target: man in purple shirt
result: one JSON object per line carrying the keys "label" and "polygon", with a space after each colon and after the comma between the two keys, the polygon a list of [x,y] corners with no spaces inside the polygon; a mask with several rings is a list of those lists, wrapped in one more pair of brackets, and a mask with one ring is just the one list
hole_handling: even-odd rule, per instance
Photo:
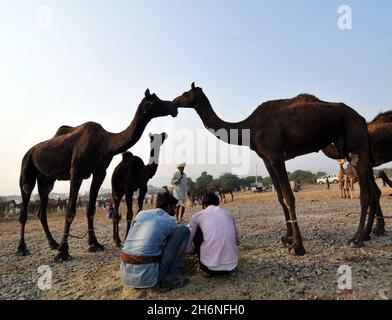
{"label": "man in purple shirt", "polygon": [[193,215],[188,226],[191,233],[186,251],[190,253],[192,252],[198,254],[201,270],[210,276],[226,274],[236,270],[238,263],[239,254],[240,234],[235,224],[233,216],[226,210],[219,206],[219,199],[214,193],[208,193],[204,198],[202,202],[203,210]]}

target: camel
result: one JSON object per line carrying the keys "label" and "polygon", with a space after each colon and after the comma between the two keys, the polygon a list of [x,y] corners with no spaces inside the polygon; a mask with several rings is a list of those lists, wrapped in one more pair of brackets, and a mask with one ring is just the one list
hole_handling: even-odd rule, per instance
{"label": "camel", "polygon": [[230,194],[231,195],[231,199],[232,201],[234,200],[233,193],[233,189],[231,188],[225,188],[218,186],[216,186],[216,191],[218,192],[221,199],[221,201],[225,202],[226,200],[225,196],[226,194]]}
{"label": "camel", "polygon": [[[23,206],[20,216],[20,239],[17,253],[23,255],[29,254],[26,246],[24,236],[27,217],[27,208],[31,194],[37,181],[41,203],[38,215],[47,237],[51,249],[58,249],[58,253],[55,258],[56,262],[66,261],[70,257],[69,252],[68,239],[72,222],[76,213],[76,206],[79,190],[83,180],[93,176],[89,195],[87,210],[89,253],[105,249],[96,239],[93,222],[95,212],[97,195],[106,175],[106,171],[114,156],[124,152],[135,144],[140,138],[147,124],[154,118],[171,115],[176,118],[178,111],[174,104],[170,101],[164,101],[147,89],[131,123],[125,130],[119,133],[111,133],[105,130],[100,124],[93,122],[88,122],[75,127],[65,126],[60,127],[54,137],[49,140],[40,143],[31,148],[25,155],[22,161],[20,180],[20,186],[23,202]],[[52,189],[56,180],[70,180],[69,200],[67,206],[63,236],[60,245],[54,240],[47,224],[47,210],[48,196]]]}
{"label": "camel", "polygon": [[192,83],[191,89],[173,100],[177,107],[192,108],[198,113],[205,127],[219,139],[231,144],[242,145],[246,144],[262,158],[271,177],[285,216],[287,230],[286,235],[281,238],[282,242],[287,245],[291,254],[298,255],[304,255],[306,251],[303,244],[295,209],[295,199],[288,180],[285,161],[312,152],[317,152],[332,143],[338,144],[344,152],[345,156],[356,169],[358,173],[361,190],[361,212],[358,230],[354,236],[349,242],[353,247],[361,247],[365,241],[370,239],[365,232],[366,212],[370,206],[369,220],[373,218],[379,206],[375,181],[370,169],[368,137],[365,119],[353,109],[342,103],[325,102],[312,95],[306,94],[301,94],[294,98],[269,101],[263,103],[245,120],[235,123],[229,123],[222,120],[217,116],[203,90]]}
{"label": "camel", "polygon": [[116,247],[121,247],[121,241],[119,237],[119,208],[121,200],[125,193],[127,209],[127,226],[125,238],[130,228],[133,216],[133,210],[132,205],[133,195],[136,190],[139,190],[138,201],[138,213],[143,209],[143,205],[148,188],[148,182],[156,173],[158,166],[160,148],[167,138],[167,133],[162,133],[160,134],[150,134],[150,157],[148,165],[145,165],[142,159],[129,152],[123,153],[123,159],[114,170],[111,181],[112,187],[112,196],[114,208],[113,215],[113,240]]}
{"label": "camel", "polygon": [[[373,168],[392,161],[392,141],[390,132],[392,132],[392,110],[379,114],[371,121],[367,125],[370,141],[370,151],[371,165]],[[344,154],[337,144],[330,144],[322,150],[326,156],[332,159],[340,159],[344,158]],[[385,221],[381,209],[380,207],[376,214],[376,223],[372,231],[374,235],[379,236],[385,234]],[[377,196],[381,198],[381,192],[377,186]],[[372,225],[368,224],[367,230],[371,229]]]}
{"label": "camel", "polygon": [[378,177],[382,179],[384,186],[388,186],[392,188],[392,182],[388,177],[386,173],[382,170],[380,171],[379,172]]}
{"label": "camel", "polygon": [[339,159],[338,161],[340,169],[339,174],[339,186],[341,193],[341,198],[344,199],[348,198],[353,199],[354,184],[358,181],[358,177],[355,169],[349,162],[346,169],[343,165],[347,162],[343,159]]}

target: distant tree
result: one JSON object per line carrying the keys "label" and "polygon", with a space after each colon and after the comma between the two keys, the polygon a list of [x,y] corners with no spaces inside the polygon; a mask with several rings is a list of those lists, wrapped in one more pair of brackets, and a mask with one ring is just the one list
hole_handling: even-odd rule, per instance
{"label": "distant tree", "polygon": [[305,184],[310,184],[315,183],[316,179],[316,175],[309,171],[299,170],[297,170],[295,171],[289,175],[289,179],[292,180],[298,180],[302,183]]}
{"label": "distant tree", "polygon": [[270,185],[272,184],[272,180],[269,176],[264,178],[263,178],[261,182],[264,184]]}
{"label": "distant tree", "polygon": [[187,182],[188,186],[193,188],[195,186],[195,182],[191,179],[193,178],[188,177],[187,180]]}
{"label": "distant tree", "polygon": [[320,178],[320,177],[328,175],[326,174],[328,173],[321,171],[317,172],[315,175],[316,179]]}
{"label": "distant tree", "polygon": [[[240,182],[241,186],[247,187],[251,186],[249,185],[256,182],[256,177],[254,176],[248,176],[240,179]],[[263,177],[259,176],[257,178],[257,182],[260,183],[264,182],[263,181]]]}
{"label": "distant tree", "polygon": [[211,183],[213,183],[213,176],[208,174],[209,173],[205,172],[206,171],[202,172],[201,176],[196,179],[195,187],[198,188],[208,188]]}
{"label": "distant tree", "polygon": [[224,188],[226,188],[239,189],[241,184],[241,179],[236,175],[229,173],[223,173],[218,179],[218,185]]}

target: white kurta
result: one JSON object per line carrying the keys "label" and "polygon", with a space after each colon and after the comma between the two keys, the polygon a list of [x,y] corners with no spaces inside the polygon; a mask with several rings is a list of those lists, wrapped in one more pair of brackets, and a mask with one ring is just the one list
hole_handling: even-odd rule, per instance
{"label": "white kurta", "polygon": [[187,198],[187,192],[188,188],[187,181],[187,177],[185,173],[181,174],[179,171],[174,174],[171,182],[174,187],[173,192],[173,196],[179,200],[186,200]]}

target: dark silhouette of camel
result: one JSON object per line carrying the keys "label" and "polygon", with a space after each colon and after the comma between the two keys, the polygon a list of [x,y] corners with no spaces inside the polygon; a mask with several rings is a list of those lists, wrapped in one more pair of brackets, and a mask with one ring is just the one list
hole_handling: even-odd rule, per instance
{"label": "dark silhouette of camel", "polygon": [[127,209],[127,223],[126,236],[130,228],[133,216],[133,210],[132,206],[133,202],[133,195],[136,190],[139,190],[138,201],[138,214],[142,209],[148,186],[148,182],[156,173],[158,166],[160,148],[168,136],[165,132],[160,134],[150,134],[150,157],[148,165],[145,165],[142,159],[129,152],[123,153],[123,159],[114,170],[112,177],[112,196],[114,208],[113,215],[113,237],[114,243],[117,247],[121,247],[121,241],[119,237],[119,207],[122,199],[125,194]]}
{"label": "dark silhouette of camel", "polygon": [[384,186],[390,186],[388,187],[392,188],[392,181],[390,180],[385,172],[386,171],[380,170],[378,176],[378,177],[382,179]]}
{"label": "dark silhouette of camel", "polygon": [[[68,259],[69,253],[68,239],[72,222],[76,213],[76,205],[79,191],[82,181],[92,175],[92,179],[87,210],[89,251],[94,252],[98,250],[103,250],[103,246],[98,242],[95,236],[93,223],[98,192],[106,176],[106,170],[115,155],[124,152],[135,144],[140,138],[147,124],[154,118],[170,115],[174,117],[177,115],[177,109],[171,101],[163,101],[147,89],[131,123],[125,130],[119,133],[111,133],[105,130],[100,124],[93,122],[88,122],[76,127],[63,126],[59,128],[55,136],[49,140],[40,143],[31,148],[25,155],[22,161],[20,180],[20,186],[23,202],[23,206],[20,216],[20,240],[17,252],[22,255],[28,254],[24,238],[25,226],[27,219],[27,208],[31,194],[37,181],[41,203],[38,215],[40,219],[48,240],[51,249],[60,249],[54,261],[64,261]],[[56,180],[70,180],[69,200],[67,206],[64,231],[60,247],[53,238],[47,223],[47,212],[48,196],[52,189]]]}
{"label": "dark silhouette of camel", "polygon": [[231,196],[231,199],[233,202],[234,198],[233,193],[233,189],[231,188],[226,188],[218,186],[216,186],[216,189],[219,194],[221,201],[225,201],[226,199],[225,195],[228,194],[232,195]]}
{"label": "dark silhouette of camel", "polygon": [[[342,103],[334,103],[322,101],[312,95],[303,94],[291,99],[276,100],[264,102],[246,119],[237,123],[229,123],[222,120],[217,116],[202,89],[197,87],[193,83],[190,90],[177,97],[174,101],[178,107],[194,108],[200,117],[205,127],[223,141],[233,144],[242,145],[246,144],[262,158],[271,177],[286,219],[287,233],[282,239],[283,243],[289,246],[290,253],[297,255],[302,255],[306,253],[297,221],[294,196],[290,186],[284,161],[313,152],[317,152],[332,143],[338,144],[344,152],[345,156],[357,170],[361,189],[361,215],[358,230],[350,242],[352,246],[358,247],[363,245],[363,241],[370,239],[365,232],[366,212],[370,206],[369,220],[373,219],[379,205],[379,199],[376,193],[376,184],[370,168],[368,137],[365,119],[350,107]],[[239,134],[232,137],[232,131]]]}

